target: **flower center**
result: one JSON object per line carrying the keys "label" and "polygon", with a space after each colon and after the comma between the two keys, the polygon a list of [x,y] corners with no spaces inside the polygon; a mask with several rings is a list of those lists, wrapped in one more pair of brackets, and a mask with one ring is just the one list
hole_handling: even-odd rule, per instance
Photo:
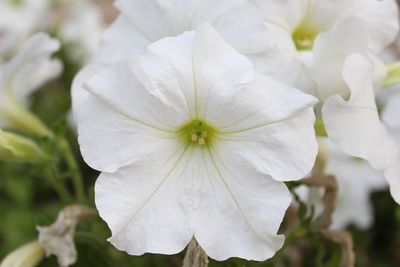
{"label": "flower center", "polygon": [[9,0],[9,3],[14,6],[17,7],[23,5],[25,0]]}
{"label": "flower center", "polygon": [[304,25],[299,25],[294,31],[292,34],[292,37],[298,51],[311,50],[313,47],[314,42],[318,34],[315,30],[311,29],[311,27]]}
{"label": "flower center", "polygon": [[213,134],[214,135],[215,131],[211,126],[207,125],[204,121],[196,119],[187,124],[184,125],[179,131],[185,140],[189,143],[202,146],[206,146],[210,145]]}

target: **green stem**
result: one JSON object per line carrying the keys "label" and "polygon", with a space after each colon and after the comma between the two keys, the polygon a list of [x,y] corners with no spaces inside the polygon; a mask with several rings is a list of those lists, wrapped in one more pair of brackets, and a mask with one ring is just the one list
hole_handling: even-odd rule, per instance
{"label": "green stem", "polygon": [[323,119],[324,118],[320,117],[316,119],[314,126],[315,131],[317,135],[317,136],[326,137],[328,136],[324,123]]}
{"label": "green stem", "polygon": [[47,169],[47,175],[53,187],[56,191],[64,203],[71,203],[73,199],[62,180],[56,168],[52,165]]}
{"label": "green stem", "polygon": [[85,201],[85,197],[83,180],[77,163],[74,156],[70,146],[68,142],[64,139],[61,139],[59,143],[59,147],[64,157],[69,169],[73,183],[77,200],[82,203]]}
{"label": "green stem", "polygon": [[387,68],[388,74],[385,81],[385,87],[390,87],[398,83],[400,83],[400,62],[395,62],[387,65]]}

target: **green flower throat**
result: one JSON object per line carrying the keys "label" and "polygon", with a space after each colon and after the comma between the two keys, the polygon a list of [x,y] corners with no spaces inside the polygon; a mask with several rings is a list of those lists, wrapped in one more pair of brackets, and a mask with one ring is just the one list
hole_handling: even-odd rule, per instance
{"label": "green flower throat", "polygon": [[197,119],[196,119],[187,124],[184,125],[179,131],[180,134],[185,141],[185,143],[190,144],[202,146],[206,146],[207,147],[211,145],[212,140],[214,137],[216,132],[215,129],[208,124],[201,120]]}
{"label": "green flower throat", "polygon": [[314,42],[318,34],[318,32],[310,27],[305,25],[299,25],[301,26],[297,27],[292,34],[292,38],[295,44],[298,51],[310,50],[313,48]]}

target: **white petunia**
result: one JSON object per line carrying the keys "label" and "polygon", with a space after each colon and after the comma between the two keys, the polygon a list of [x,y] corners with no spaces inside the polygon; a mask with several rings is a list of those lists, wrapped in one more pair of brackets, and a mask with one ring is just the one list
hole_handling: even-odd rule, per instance
{"label": "white petunia", "polygon": [[333,229],[345,229],[346,226],[353,224],[362,230],[370,228],[373,223],[373,210],[371,198],[371,194],[375,191],[383,190],[387,189],[387,183],[382,173],[372,169],[368,163],[360,159],[356,159],[339,152],[340,156],[336,155],[332,155],[332,159],[328,162],[327,169],[327,173],[334,174],[337,179],[339,187],[338,198],[335,211],[333,214],[333,223],[331,227]]}
{"label": "white petunia", "polygon": [[0,128],[15,128],[34,132],[44,135],[48,135],[49,133],[46,127],[25,108],[28,104],[28,98],[30,94],[61,72],[62,66],[58,60],[51,58],[52,54],[58,50],[60,46],[58,41],[49,37],[46,33],[37,33],[29,39],[25,45],[17,55],[8,62],[0,67]]}
{"label": "white petunia", "polygon": [[380,86],[375,82],[382,79],[377,78],[381,72],[379,60],[370,54],[367,45],[368,35],[366,26],[364,21],[358,18],[349,18],[340,22],[330,31],[320,34],[314,45],[314,56],[312,69],[318,89],[318,94],[324,102],[322,106],[322,117],[329,139],[341,150],[351,156],[365,159],[375,170],[385,170],[390,166],[399,150],[396,144],[388,132],[386,126],[381,122],[375,99],[375,88]]}
{"label": "white petunia", "polygon": [[[399,29],[397,1],[391,0],[336,0],[250,0],[263,14],[264,21],[269,33],[269,42],[273,52],[255,59],[259,66],[264,66],[264,72],[301,87],[308,92],[315,92],[315,85],[308,69],[313,57],[315,42],[321,33],[331,30],[336,25],[345,19],[352,17],[357,17],[366,23],[368,38],[367,49],[374,54],[378,54],[394,40]],[[287,68],[277,67],[282,64]]]}
{"label": "white petunia", "polygon": [[[382,113],[382,120],[384,121],[393,137],[394,137],[398,145],[400,145],[400,116],[399,118],[400,110],[400,95],[398,91],[397,93],[392,95],[388,100],[384,109]],[[388,168],[384,172],[385,176],[388,181],[390,186],[390,190],[393,197],[400,204],[400,153],[399,151],[395,159]]]}
{"label": "white petunia", "polygon": [[53,22],[48,28],[55,28],[57,36],[61,41],[67,45],[69,57],[76,62],[81,63],[85,63],[94,56],[95,52],[97,49],[101,34],[105,26],[103,20],[100,8],[89,0],[58,0],[52,13]]}
{"label": "white petunia", "polygon": [[51,4],[51,0],[2,0],[0,3],[0,64],[4,63],[9,57],[16,53],[21,44],[34,32],[44,27],[46,21],[42,19],[48,14]]}
{"label": "white petunia", "polygon": [[[367,229],[373,224],[373,211],[370,197],[372,192],[386,189],[387,185],[383,173],[372,169],[366,161],[349,156],[336,149],[334,145],[327,140],[320,140],[322,144],[326,147],[327,151],[326,174],[335,175],[339,188],[337,198],[335,210],[332,219],[332,229],[345,229],[348,225],[352,224],[356,225],[359,229]],[[317,213],[322,210],[321,203],[322,195],[315,191],[315,189],[311,189],[310,196],[311,204],[316,205],[317,209]],[[320,214],[314,214],[317,216]]]}
{"label": "white petunia", "polygon": [[284,237],[276,234],[291,198],[288,190],[282,181],[299,179],[308,173],[313,166],[317,151],[317,145],[313,127],[314,121],[313,106],[316,102],[315,98],[267,77],[256,74],[249,60],[235,51],[207,24],[201,24],[197,32],[187,32],[176,37],[163,39],[150,45],[139,60],[132,59],[119,62],[98,73],[84,85],[90,93],[78,116],[79,142],[84,159],[92,167],[102,172],[96,183],[95,190],[96,205],[102,218],[107,222],[112,232],[112,237],[108,240],[119,249],[134,255],[140,255],[146,252],[172,254],[182,251],[194,236],[201,246],[210,257],[219,260],[235,257],[256,260],[264,260],[273,256],[283,245]]}
{"label": "white petunia", "polygon": [[[257,11],[244,0],[171,0],[167,1],[151,0],[119,0],[114,3],[121,13],[114,23],[105,32],[100,42],[99,51],[94,63],[100,66],[110,64],[129,57],[140,57],[143,52],[148,45],[165,37],[175,36],[187,31],[194,30],[200,21],[209,21],[235,49],[246,55],[257,55],[266,50],[268,41],[267,32]],[[72,88],[74,114],[81,103],[87,95],[81,87],[83,82],[89,79],[95,73],[84,69],[80,75],[80,82],[75,82]],[[93,69],[92,65],[86,68]]]}
{"label": "white petunia", "polygon": [[307,68],[315,86],[313,94],[321,100],[321,109],[316,112],[321,116],[319,120],[323,121],[327,135],[332,143],[340,150],[351,156],[365,159],[375,170],[385,170],[391,165],[399,149],[392,139],[383,123],[381,122],[375,100],[375,89],[382,87],[386,72],[383,63],[373,54],[368,46],[369,42],[369,36],[367,24],[362,18],[353,17],[340,20],[337,24],[327,31],[319,34],[313,44],[313,54]]}

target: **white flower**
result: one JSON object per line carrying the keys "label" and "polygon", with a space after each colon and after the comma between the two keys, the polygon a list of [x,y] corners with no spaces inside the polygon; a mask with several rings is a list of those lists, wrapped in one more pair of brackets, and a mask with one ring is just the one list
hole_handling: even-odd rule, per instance
{"label": "white flower", "polygon": [[[388,100],[384,109],[382,113],[382,120],[384,121],[393,137],[394,137],[398,145],[400,145],[400,116],[399,118],[400,110],[400,95],[397,91],[397,94],[392,95]],[[393,197],[400,204],[400,153],[399,151],[395,159],[388,168],[384,172],[385,176],[388,181],[390,186],[390,190]]]}
{"label": "white flower", "polygon": [[362,158],[369,162],[375,170],[386,170],[392,163],[399,150],[397,145],[389,134],[385,126],[380,119],[375,99],[374,87],[378,87],[374,81],[378,80],[375,75],[381,72],[377,58],[371,57],[368,48],[368,32],[364,21],[358,18],[349,18],[340,22],[331,30],[320,35],[314,45],[313,73],[318,86],[318,91],[320,98],[325,100],[322,107],[322,118],[330,140],[341,150],[351,156]]}
{"label": "white flower", "polygon": [[[269,43],[273,52],[257,59],[259,66],[265,65],[264,72],[301,87],[308,92],[314,92],[315,86],[308,67],[312,60],[315,42],[321,33],[328,31],[344,19],[356,16],[366,22],[369,39],[367,45],[368,50],[374,54],[378,54],[396,38],[399,29],[397,1],[391,0],[297,0],[250,0],[261,12],[269,32]],[[274,67],[271,63],[287,65],[287,69]]]}
{"label": "white flower", "polygon": [[87,163],[92,167],[102,172],[96,183],[95,190],[96,205],[102,218],[107,222],[112,232],[111,242],[119,249],[134,255],[140,255],[146,252],[168,254],[180,253],[194,236],[201,246],[210,257],[219,260],[235,257],[257,260],[264,260],[272,256],[283,245],[284,237],[276,234],[290,200],[290,194],[283,181],[299,179],[308,173],[313,166],[317,151],[317,145],[313,129],[314,119],[312,106],[317,102],[315,98],[269,78],[254,73],[252,64],[228,45],[208,24],[202,24],[196,33],[188,32],[173,38],[166,38],[151,44],[139,60],[126,60],[115,64],[96,75],[84,85],[90,93],[78,116],[78,128],[81,151]]}
{"label": "white flower", "polygon": [[[171,0],[167,1],[151,0],[119,0],[114,3],[121,13],[116,20],[104,34],[100,42],[99,52],[95,59],[94,64],[107,65],[132,56],[139,58],[148,45],[165,37],[175,36],[187,31],[194,30],[199,22],[204,20],[210,22],[235,49],[246,55],[256,55],[266,50],[268,41],[266,30],[257,11],[243,0]],[[79,82],[75,82],[72,88],[73,110],[75,115],[80,104],[87,95],[81,87],[83,82],[89,79],[95,72],[84,70]],[[89,70],[94,68],[90,65]]]}
{"label": "white flower", "polygon": [[335,212],[333,214],[333,220],[332,229],[343,229],[350,224],[354,224],[360,229],[368,229],[373,222],[373,211],[370,196],[373,191],[382,190],[387,187],[387,183],[384,178],[382,172],[376,171],[371,168],[368,163],[362,160],[351,157],[339,151],[330,143],[326,142],[329,154],[326,169],[326,173],[335,175],[339,186],[339,190],[338,195]]}
{"label": "white flower", "polygon": [[38,265],[42,261],[44,257],[44,250],[38,242],[32,242],[21,247],[12,252],[5,257],[0,263],[0,267],[34,267]]}
{"label": "white flower", "polygon": [[72,59],[78,62],[84,63],[93,56],[97,48],[104,25],[101,10],[89,0],[58,0],[56,7],[52,15],[54,20],[53,23],[52,28],[56,27],[57,35],[60,40],[68,45],[72,45],[72,47],[67,51]]}
{"label": "white flower", "polygon": [[[386,70],[382,62],[372,52],[370,35],[371,27],[365,19],[358,17],[349,17],[341,19],[327,31],[318,34],[312,42],[311,50],[311,55],[306,67],[308,75],[314,85],[314,93],[321,101],[321,109],[316,112],[321,115],[328,137],[337,148],[351,156],[366,159],[375,170],[386,170],[392,163],[399,149],[392,139],[383,123],[381,122],[375,100],[375,90],[382,87],[386,74]],[[283,64],[282,69],[287,72],[291,69]],[[389,3],[383,1],[376,4]]]}
{"label": "white flower", "polygon": [[51,0],[2,0],[0,3],[0,64],[7,60],[9,56],[14,54],[21,44],[35,31],[42,28],[45,22],[43,19],[49,11],[51,3]]}
{"label": "white flower", "polygon": [[0,128],[16,128],[24,130],[31,131],[44,135],[48,135],[49,133],[46,127],[28,111],[24,108],[28,105],[28,98],[30,94],[61,72],[62,66],[58,60],[51,58],[52,54],[58,50],[60,46],[58,41],[49,37],[46,33],[37,33],[29,39],[20,52],[8,62],[0,67]]}
{"label": "white flower", "polygon": [[277,0],[250,0],[263,12],[265,24],[269,31],[273,49],[269,57],[260,57],[257,64],[271,66],[263,71],[279,77],[285,76],[289,82],[318,97],[321,101],[322,111],[317,110],[317,114],[321,114],[329,138],[339,149],[352,156],[362,158],[368,161],[374,169],[385,170],[391,163],[398,150],[383,124],[381,123],[375,101],[375,90],[379,90],[383,85],[386,74],[385,66],[376,55],[395,39],[399,29],[398,16],[398,10],[395,0],[340,0],[336,1],[298,0],[281,1]]}

